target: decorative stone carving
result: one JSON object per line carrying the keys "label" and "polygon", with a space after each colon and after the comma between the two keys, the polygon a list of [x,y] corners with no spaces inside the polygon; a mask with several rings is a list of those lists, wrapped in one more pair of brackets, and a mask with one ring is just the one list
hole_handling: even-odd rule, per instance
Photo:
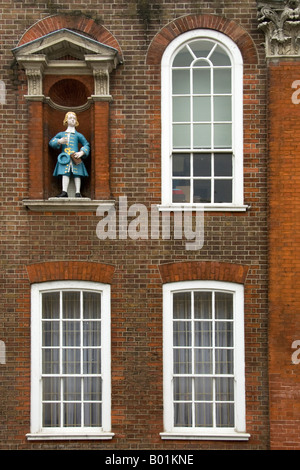
{"label": "decorative stone carving", "polygon": [[265,34],[266,58],[286,57],[300,57],[300,0],[286,0],[280,1],[267,1],[258,3],[258,17],[259,27]]}

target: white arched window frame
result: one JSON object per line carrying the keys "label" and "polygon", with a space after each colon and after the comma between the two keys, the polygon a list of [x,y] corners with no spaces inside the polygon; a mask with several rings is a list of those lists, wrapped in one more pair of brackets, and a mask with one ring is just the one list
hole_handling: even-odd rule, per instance
{"label": "white arched window frame", "polygon": [[28,440],[77,439],[111,439],[114,435],[111,431],[111,369],[110,346],[110,285],[86,281],[52,281],[34,284],[31,288],[31,409],[31,430],[27,436]]}
{"label": "white arched window frame", "polygon": [[162,439],[234,440],[248,440],[250,436],[246,431],[245,389],[244,338],[244,285],[218,281],[201,281],[171,282],[163,286],[163,356],[164,430],[161,434]]}
{"label": "white arched window frame", "polygon": [[[200,208],[205,210],[244,211],[248,208],[244,205],[243,190],[243,61],[241,53],[236,44],[228,37],[222,33],[206,29],[201,30],[195,30],[182,34],[171,42],[163,54],[161,66],[161,77],[162,93],[161,104],[162,126],[162,197],[160,210],[174,210],[183,208],[188,209]],[[177,146],[178,140],[173,129],[173,87],[172,82],[173,62],[175,57],[184,47],[201,40],[211,42],[213,46],[221,48],[230,60],[230,65],[225,68],[231,71],[231,92],[223,95],[223,100],[231,98],[231,142],[226,148],[216,147],[215,144],[202,146],[201,142],[191,141],[190,145]],[[214,164],[211,156],[211,171],[209,175],[204,172],[202,177],[192,175],[190,170],[189,176],[179,177],[187,185],[199,185],[203,181],[206,188],[211,181],[211,197],[209,201],[194,196],[194,188],[190,189],[190,196],[183,196],[176,201],[173,188],[174,177],[172,168],[173,162],[173,156],[178,154],[194,157],[208,158],[208,154],[213,155],[232,154],[232,173],[220,178],[214,174]],[[232,193],[222,201],[222,195],[216,200],[213,184],[219,179],[227,180],[227,185],[232,184],[231,189]],[[187,110],[182,99],[182,112],[185,116],[183,120],[188,121],[185,113],[190,113],[191,117],[190,128],[198,133],[201,126],[201,110],[196,117],[192,110]],[[195,55],[189,68],[193,69],[193,63],[199,62],[200,57]],[[213,116],[204,118],[207,124],[213,124]],[[193,97],[197,100],[200,96],[195,95],[193,90],[187,98]],[[207,59],[207,67],[212,66],[209,55]],[[214,95],[215,91],[210,91],[210,96]],[[180,157],[182,166],[184,157]],[[189,162],[190,168],[193,166],[192,161]],[[203,188],[198,191],[201,194]],[[205,129],[205,124],[201,129]]]}

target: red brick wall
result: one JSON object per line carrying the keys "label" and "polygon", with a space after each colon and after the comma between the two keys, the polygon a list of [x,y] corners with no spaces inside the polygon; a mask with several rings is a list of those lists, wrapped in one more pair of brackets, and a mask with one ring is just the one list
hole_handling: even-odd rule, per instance
{"label": "red brick wall", "polygon": [[[256,2],[235,2],[223,7],[219,1],[195,2],[190,0],[149,2],[150,11],[136,10],[137,2],[98,2],[91,0],[76,3],[77,15],[71,15],[73,7],[69,1],[51,2],[52,10],[39,3],[26,2],[1,2],[3,52],[1,62],[1,77],[7,86],[7,103],[1,107],[0,135],[2,151],[0,162],[1,172],[2,219],[0,322],[0,339],[6,343],[7,360],[5,365],[0,365],[1,386],[0,409],[0,448],[19,449],[195,449],[267,449],[269,445],[267,350],[267,203],[266,154],[266,68],[261,34],[257,31]],[[161,185],[160,128],[160,65],[152,60],[157,39],[170,30],[173,38],[182,32],[182,28],[206,26],[225,31],[237,40],[242,50],[245,63],[244,92],[244,170],[245,202],[251,207],[246,213],[206,213],[205,218],[205,241],[202,250],[195,252],[185,250],[185,240],[108,240],[99,240],[95,232],[99,218],[96,214],[74,213],[39,213],[25,209],[21,200],[30,197],[29,188],[37,192],[42,169],[35,177],[29,164],[32,142],[28,133],[29,106],[23,97],[26,93],[26,76],[14,65],[11,49],[21,43],[52,31],[55,23],[93,34],[95,38],[120,50],[125,62],[111,73],[110,90],[114,100],[109,106],[109,153],[110,189],[112,197],[127,196],[129,205],[139,202],[147,207],[160,202]],[[25,436],[30,428],[30,282],[37,278],[35,269],[43,267],[45,277],[48,270],[54,277],[62,275],[62,270],[71,273],[80,266],[95,267],[100,270],[111,266],[114,272],[111,281],[112,305],[112,425],[115,436],[110,442],[28,442]],[[159,435],[163,428],[162,357],[162,273],[170,263],[174,274],[178,272],[175,263],[184,263],[185,276],[190,277],[207,272],[214,276],[228,275],[245,283],[245,333],[247,430],[251,435],[249,442],[187,441],[162,441]],[[54,13],[60,13],[58,18],[49,17]],[[144,21],[149,12],[151,22]]]}
{"label": "red brick wall", "polygon": [[270,413],[271,445],[273,449],[300,449],[300,421],[299,404],[300,382],[300,365],[292,362],[292,343],[300,338],[300,299],[299,294],[300,282],[300,169],[298,132],[300,109],[292,98],[295,90],[292,86],[294,81],[300,78],[300,67],[299,62],[288,62],[271,63],[269,67],[269,110],[270,114],[269,149],[269,204],[270,208],[269,231],[269,252],[270,274],[269,316],[270,392]]}

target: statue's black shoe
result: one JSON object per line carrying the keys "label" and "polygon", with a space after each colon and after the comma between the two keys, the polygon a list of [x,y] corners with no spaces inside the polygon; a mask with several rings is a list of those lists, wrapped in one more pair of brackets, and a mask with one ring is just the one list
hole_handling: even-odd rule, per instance
{"label": "statue's black shoe", "polygon": [[64,197],[68,197],[68,196],[67,192],[63,191],[62,190],[61,194],[60,194],[57,196],[56,197],[60,198]]}
{"label": "statue's black shoe", "polygon": [[75,197],[77,198],[81,198],[83,196],[79,193],[75,193]]}

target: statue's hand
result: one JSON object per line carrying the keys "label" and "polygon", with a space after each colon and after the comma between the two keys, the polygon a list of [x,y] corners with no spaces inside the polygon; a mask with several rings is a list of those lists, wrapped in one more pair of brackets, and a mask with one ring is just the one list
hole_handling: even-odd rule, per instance
{"label": "statue's hand", "polygon": [[67,137],[63,137],[59,139],[58,138],[58,143],[62,145],[65,144],[69,143],[68,142],[68,141]]}
{"label": "statue's hand", "polygon": [[84,152],[82,151],[78,151],[80,152],[75,152],[74,155],[74,157],[78,159],[82,157],[84,154]]}

